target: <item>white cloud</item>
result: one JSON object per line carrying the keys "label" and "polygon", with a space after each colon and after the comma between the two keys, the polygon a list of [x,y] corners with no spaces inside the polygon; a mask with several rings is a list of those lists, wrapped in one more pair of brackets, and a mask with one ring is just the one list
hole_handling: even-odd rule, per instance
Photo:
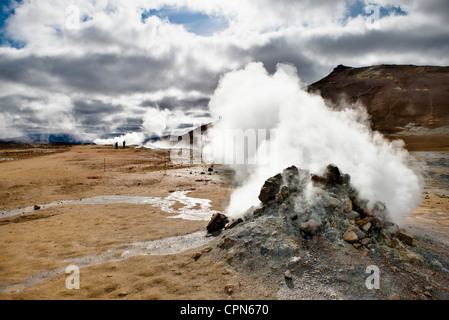
{"label": "white cloud", "polygon": [[140,132],[130,132],[132,133],[128,133],[116,137],[103,139],[99,138],[96,139],[92,142],[98,145],[114,145],[116,142],[121,148],[123,145],[124,141],[126,146],[132,146],[141,145],[144,143],[145,139],[146,138],[144,133]]}

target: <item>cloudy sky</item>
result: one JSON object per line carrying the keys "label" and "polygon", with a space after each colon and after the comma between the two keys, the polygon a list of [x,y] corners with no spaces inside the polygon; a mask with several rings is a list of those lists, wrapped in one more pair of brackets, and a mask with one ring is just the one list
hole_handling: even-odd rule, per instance
{"label": "cloudy sky", "polygon": [[250,62],[262,62],[268,72],[274,72],[279,61],[295,65],[304,85],[320,80],[339,64],[356,67],[377,64],[449,65],[449,4],[447,0],[375,0],[371,1],[327,0],[323,1],[267,0],[188,0],[108,0],[23,0],[19,1],[0,1],[0,140],[29,135],[68,134],[79,140],[88,141],[114,134],[140,132],[148,136],[165,134],[194,125],[212,121],[208,107],[208,103],[222,76],[227,72],[243,68]]}

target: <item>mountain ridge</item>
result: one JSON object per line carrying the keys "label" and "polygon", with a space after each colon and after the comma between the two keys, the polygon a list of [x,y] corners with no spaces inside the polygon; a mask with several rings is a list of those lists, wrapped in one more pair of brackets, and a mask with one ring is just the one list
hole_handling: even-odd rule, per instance
{"label": "mountain ridge", "polygon": [[310,93],[320,94],[330,108],[340,110],[349,104],[359,103],[365,106],[370,117],[372,129],[380,132],[389,138],[394,139],[399,138],[404,140],[408,149],[417,150],[428,148],[434,150],[449,149],[449,66],[428,66],[383,64],[356,68],[342,65],[337,66],[329,75],[314,83],[307,86],[306,90]]}

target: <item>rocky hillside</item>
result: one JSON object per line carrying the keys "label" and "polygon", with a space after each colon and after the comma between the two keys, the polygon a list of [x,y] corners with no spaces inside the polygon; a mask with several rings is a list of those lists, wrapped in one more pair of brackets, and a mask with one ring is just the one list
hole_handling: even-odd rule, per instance
{"label": "rocky hillside", "polygon": [[402,65],[384,65],[356,68],[339,65],[328,76],[309,86],[307,91],[319,93],[328,103],[332,108],[341,108],[344,104],[340,103],[345,100],[350,103],[360,102],[366,106],[368,112],[371,117],[373,129],[377,130],[392,138],[401,138],[406,142],[406,146],[412,150],[436,150],[449,148],[449,67]]}

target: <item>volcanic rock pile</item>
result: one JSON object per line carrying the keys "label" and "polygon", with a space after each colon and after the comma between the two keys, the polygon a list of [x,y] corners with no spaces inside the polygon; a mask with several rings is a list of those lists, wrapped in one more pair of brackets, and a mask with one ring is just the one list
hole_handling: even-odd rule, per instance
{"label": "volcanic rock pile", "polygon": [[[339,298],[346,299],[404,297],[423,298],[412,293],[405,283],[410,280],[406,274],[413,274],[417,267],[429,266],[419,250],[415,247],[413,239],[389,219],[388,211],[381,202],[369,207],[367,201],[360,198],[356,189],[350,184],[350,175],[341,173],[337,166],[329,165],[322,175],[311,174],[294,166],[285,169],[280,173],[266,180],[260,191],[259,199],[261,203],[259,207],[250,209],[242,219],[228,221],[224,215],[216,215],[208,225],[221,226],[208,231],[216,235],[214,245],[207,250],[237,269],[246,273],[269,288],[277,288],[273,297],[283,299],[326,299]],[[366,267],[371,265],[378,266],[382,273],[383,290],[368,290],[364,279],[367,279]],[[422,282],[423,278],[417,277],[423,289],[431,286],[428,278]],[[220,223],[213,222],[219,218]]]}
{"label": "volcanic rock pile", "polygon": [[[404,233],[400,232],[399,227],[388,219],[388,211],[382,203],[376,203],[369,211],[366,201],[360,199],[356,190],[350,183],[350,175],[341,173],[337,166],[329,165],[322,176],[311,174],[294,166],[287,168],[282,172],[266,180],[259,194],[261,206],[246,214],[246,222],[255,221],[259,217],[276,217],[283,220],[283,227],[290,236],[299,236],[304,240],[311,240],[315,236],[323,236],[331,242],[339,242],[343,240],[351,244],[357,249],[363,247],[368,249],[373,248],[377,244],[384,243],[391,247],[397,247],[414,244],[412,238]],[[234,221],[226,225],[229,221],[225,215],[217,214],[211,220],[208,226],[209,232],[235,225]],[[314,187],[312,191],[308,186],[309,180]],[[221,224],[221,228],[214,227]]]}

